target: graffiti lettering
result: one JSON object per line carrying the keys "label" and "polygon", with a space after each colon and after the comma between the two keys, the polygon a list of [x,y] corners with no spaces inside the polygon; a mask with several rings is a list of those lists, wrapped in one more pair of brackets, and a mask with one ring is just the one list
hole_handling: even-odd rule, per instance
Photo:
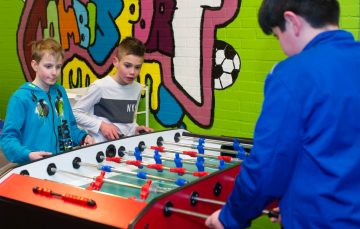
{"label": "graffiti lettering", "polygon": [[174,1],[170,0],[154,0],[154,7],[156,10],[154,16],[152,30],[150,31],[150,35],[149,39],[146,43],[146,48],[147,46],[148,51],[157,51],[164,54],[168,56],[174,56],[174,40],[172,32],[171,21],[173,15],[175,10],[175,5]]}
{"label": "graffiti lettering", "polygon": [[60,20],[59,26],[60,32],[60,40],[62,45],[64,49],[68,49],[69,47],[69,38],[71,37],[75,43],[79,43],[80,41],[80,36],[76,20],[75,14],[73,8],[69,7],[66,9],[63,1],[60,0],[58,3],[58,12]]}
{"label": "graffiti lettering", "polygon": [[44,37],[51,37],[59,41],[60,39],[58,19],[57,8],[55,1],[51,1],[48,3],[47,10],[47,25],[45,29],[44,27]]}
{"label": "graffiti lettering", "polygon": [[127,36],[134,36],[142,40],[146,46],[145,61],[139,79],[140,83],[151,82],[151,108],[156,119],[165,126],[183,126],[182,120],[185,115],[198,125],[204,127],[212,126],[214,101],[213,57],[215,48],[216,30],[227,25],[236,17],[241,0],[212,0],[190,1],[158,0],[49,0],[40,1],[32,0],[26,0],[18,31],[18,53],[25,76],[28,81],[32,81],[35,74],[30,67],[31,59],[30,50],[27,46],[30,41],[46,37],[52,37],[60,42],[66,51],[61,81],[64,87],[69,88],[88,86],[93,81],[115,72],[112,63],[112,57],[119,42]]}
{"label": "graffiti lettering", "polygon": [[115,23],[115,20],[123,9],[123,5],[122,1],[104,0],[93,0],[97,7],[96,8],[97,19],[96,24],[96,37],[95,41],[93,45],[89,47],[89,52],[97,64],[103,63],[120,40],[120,35]]}

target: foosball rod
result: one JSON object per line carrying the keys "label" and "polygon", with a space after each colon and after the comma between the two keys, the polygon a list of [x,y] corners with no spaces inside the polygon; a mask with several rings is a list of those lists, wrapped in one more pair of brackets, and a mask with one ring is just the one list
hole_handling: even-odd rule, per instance
{"label": "foosball rod", "polygon": [[[141,191],[142,187],[142,186],[132,184],[124,182],[111,180],[106,178],[103,178],[102,180],[103,182],[113,184],[127,187],[131,188],[140,189]],[[56,173],[57,172],[72,175],[89,179],[96,180],[96,177],[93,177],[81,174],[68,171],[60,170],[53,168],[52,167],[52,172]],[[165,191],[157,189],[151,189],[151,186],[149,192],[160,193],[165,193]]]}
{"label": "foosball rod", "polygon": [[[191,195],[190,199],[192,203],[193,201],[194,200],[202,202],[215,204],[220,205],[222,206],[226,204],[226,202],[222,201],[215,200],[206,198],[202,198],[195,195]],[[270,217],[278,218],[279,215],[280,214],[274,211],[265,209],[265,210],[262,211],[262,213],[268,215]]]}
{"label": "foosball rod", "polygon": [[166,210],[170,212],[174,212],[181,213],[187,215],[193,216],[204,219],[206,219],[211,215],[207,215],[205,214],[199,213],[192,211],[182,209],[171,207],[166,207]]}
{"label": "foosball rod", "polygon": [[[127,174],[135,176],[142,179],[151,178],[151,179],[163,181],[177,183],[177,180],[169,178],[166,178],[148,174],[144,172],[141,173],[141,175],[139,175],[139,172],[137,172],[121,170],[111,167],[113,166],[105,165],[98,165],[87,163],[82,162],[78,162],[79,165],[90,167],[93,167],[99,170],[107,172],[113,172],[123,174]],[[186,180],[185,183],[187,182]]]}
{"label": "foosball rod", "polygon": [[[234,142],[223,141],[219,140],[207,139],[203,138],[191,137],[183,136],[176,139],[181,140],[186,140],[195,142],[199,142],[200,139],[203,139],[204,141],[204,143],[209,143],[222,145],[229,146],[233,146],[234,144]],[[253,145],[252,144],[244,143],[238,143],[241,144],[244,148],[248,148],[248,149],[252,148]]]}
{"label": "foosball rod", "polygon": [[[185,164],[189,164],[193,165],[197,162],[195,160],[181,159],[181,162]],[[213,168],[216,169],[218,168],[218,166],[214,164],[204,163],[203,165],[207,167]],[[161,156],[161,159],[164,160],[169,161],[173,161],[174,159],[169,157]],[[129,151],[127,152],[123,152],[127,155],[130,156],[134,156],[135,154],[135,152],[133,151]],[[153,158],[153,156],[146,154],[141,154],[142,157],[149,158]]]}
{"label": "foosball rod", "polygon": [[163,165],[164,164],[152,164],[144,162],[140,160],[123,160],[123,158],[119,157],[115,158],[107,158],[107,160],[112,161],[118,163],[126,163],[127,165],[131,165],[141,168],[141,166],[145,166],[145,167],[150,169],[154,169],[158,171],[162,171],[165,170],[174,173],[178,173],[179,175],[188,174],[193,176],[200,177],[208,175],[210,173],[203,171],[197,171],[199,172],[193,171],[189,171],[184,168],[176,168],[178,167],[172,168],[168,167]]}
{"label": "foosball rod", "polygon": [[187,132],[183,132],[182,135],[182,137],[185,137],[202,138],[214,140],[229,142],[234,142],[234,140],[237,140],[239,143],[244,144],[252,145],[253,144],[253,140],[248,138],[239,138],[225,137],[219,136],[203,135],[192,133]]}
{"label": "foosball rod", "polygon": [[[238,151],[234,150],[225,149],[221,149],[212,147],[208,147],[204,146],[202,148],[205,150],[216,152],[222,152],[231,154],[236,155],[238,154]],[[160,145],[161,146],[163,146],[163,144],[173,145],[177,146],[186,147],[193,149],[197,149],[198,145],[193,144],[177,143],[166,141],[162,141]],[[248,155],[248,153],[244,153],[246,154],[247,157]]]}
{"label": "foosball rod", "polygon": [[[170,215],[173,212],[175,212],[187,215],[193,216],[204,219],[207,219],[210,215],[200,213],[183,209],[173,207],[173,206],[169,201],[164,207],[164,212],[166,215]],[[279,217],[279,213],[271,210],[264,209],[262,212],[262,214],[269,215],[267,216],[273,218],[277,218]]]}
{"label": "foosball rod", "polygon": [[197,157],[197,156],[206,158],[210,158],[214,159],[223,160],[227,162],[232,162],[230,161],[237,162],[241,162],[243,161],[237,158],[234,158],[226,156],[218,156],[205,154],[201,154],[194,151],[180,151],[178,150],[165,148],[161,146],[150,146],[152,147],[143,146],[141,147],[154,150],[158,150],[160,152],[164,152],[177,153],[187,155],[191,157]]}
{"label": "foosball rod", "polygon": [[220,205],[225,205],[226,202],[222,201],[215,200],[211,199],[203,198],[196,196],[191,196],[191,199],[194,200],[202,202],[210,203]]}
{"label": "foosball rod", "polygon": [[199,177],[205,176],[209,174],[209,172],[201,171],[188,171],[188,170],[184,168],[180,168],[174,167],[173,168],[165,166],[162,164],[153,164],[142,162],[142,165],[144,165],[148,168],[150,169],[154,169],[158,171],[161,171],[166,170],[173,173],[177,173],[180,175],[186,174],[194,176]]}
{"label": "foosball rod", "polygon": [[[192,211],[182,209],[178,208],[170,207],[165,207],[167,211],[172,212],[170,211],[180,213],[192,216],[199,217],[197,218],[207,219],[210,215],[200,213]],[[265,209],[265,210],[262,211],[263,214],[268,215],[268,217],[274,218],[278,218],[280,214],[274,211]]]}

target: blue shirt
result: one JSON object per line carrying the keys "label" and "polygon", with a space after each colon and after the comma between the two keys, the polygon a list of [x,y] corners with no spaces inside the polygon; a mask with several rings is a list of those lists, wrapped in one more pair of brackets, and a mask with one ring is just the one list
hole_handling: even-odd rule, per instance
{"label": "blue shirt", "polygon": [[233,191],[221,212],[219,218],[226,228],[242,228],[250,225],[251,220],[260,215],[262,210],[271,202],[278,198],[284,228],[344,228],[348,229],[360,227],[360,83],[360,43],[355,41],[352,34],[341,30],[322,32],[308,43],[302,52],[279,63],[268,76],[266,80],[263,107],[254,132],[254,144],[251,154],[243,163]]}

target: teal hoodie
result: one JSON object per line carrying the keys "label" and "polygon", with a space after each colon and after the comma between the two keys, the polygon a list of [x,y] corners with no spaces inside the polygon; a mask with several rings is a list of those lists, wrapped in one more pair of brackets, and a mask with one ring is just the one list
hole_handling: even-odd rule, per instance
{"label": "teal hoodie", "polygon": [[28,154],[34,151],[44,151],[56,154],[69,150],[71,147],[79,145],[82,139],[86,136],[86,132],[78,128],[66,93],[63,87],[56,84],[50,87],[49,91],[46,92],[32,83],[25,83],[13,94],[9,101],[6,116],[5,123],[0,140],[1,147],[7,159],[15,163],[26,163],[30,161]]}

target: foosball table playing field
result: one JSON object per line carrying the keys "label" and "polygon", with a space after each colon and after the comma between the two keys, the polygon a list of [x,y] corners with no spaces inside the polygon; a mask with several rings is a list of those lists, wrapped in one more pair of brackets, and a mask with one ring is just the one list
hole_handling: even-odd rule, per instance
{"label": "foosball table playing field", "polygon": [[0,213],[2,223],[17,227],[33,225],[39,227],[64,226],[96,228],[205,228],[204,222],[209,215],[223,206],[233,187],[235,177],[239,173],[242,160],[248,155],[252,142],[248,139],[237,139],[209,136],[205,137],[188,132],[182,129],[175,129],[134,136],[80,148],[61,154],[49,157],[8,170],[0,178]]}

